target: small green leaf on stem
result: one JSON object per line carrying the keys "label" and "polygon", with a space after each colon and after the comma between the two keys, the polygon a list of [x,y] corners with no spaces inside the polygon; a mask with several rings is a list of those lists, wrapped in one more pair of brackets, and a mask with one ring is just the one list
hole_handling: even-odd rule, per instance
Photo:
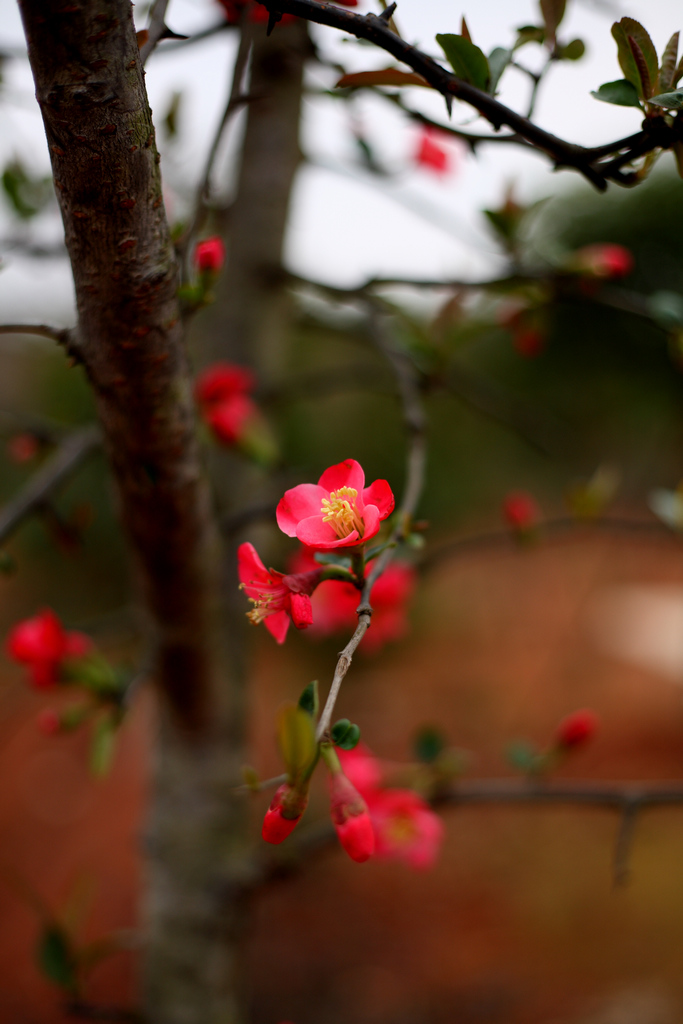
{"label": "small green leaf on stem", "polygon": [[443,50],[456,75],[463,80],[485,92],[490,79],[490,71],[488,61],[482,50],[467,39],[462,36],[451,34],[437,34],[436,39]]}
{"label": "small green leaf on stem", "polygon": [[318,754],[313,720],[309,713],[293,703],[288,703],[281,709],[278,719],[277,732],[279,746],[292,786],[303,776]]}
{"label": "small green leaf on stem", "polygon": [[683,89],[679,89],[674,91],[651,97],[648,102],[667,109],[674,109],[678,110],[683,108]]}
{"label": "small green leaf on stem", "polygon": [[318,681],[314,680],[306,686],[299,699],[298,706],[315,719],[318,714],[319,704]]}
{"label": "small green leaf on stem", "polygon": [[331,733],[332,740],[335,745],[341,749],[346,750],[350,750],[355,748],[360,740],[360,728],[346,719],[340,719],[332,726]]}
{"label": "small green leaf on stem", "polygon": [[638,93],[634,85],[626,79],[622,79],[602,84],[598,90],[590,92],[592,96],[601,101],[622,106],[641,107]]}
{"label": "small green leaf on stem", "polygon": [[426,726],[419,731],[416,736],[414,742],[415,754],[418,760],[426,764],[433,763],[445,749],[446,745],[446,740],[443,734],[437,728],[430,726]]}
{"label": "small green leaf on stem", "polygon": [[78,982],[76,968],[76,957],[69,938],[64,929],[54,922],[48,922],[45,927],[40,938],[37,952],[38,964],[43,974],[57,986],[70,994],[74,994],[78,988]]}

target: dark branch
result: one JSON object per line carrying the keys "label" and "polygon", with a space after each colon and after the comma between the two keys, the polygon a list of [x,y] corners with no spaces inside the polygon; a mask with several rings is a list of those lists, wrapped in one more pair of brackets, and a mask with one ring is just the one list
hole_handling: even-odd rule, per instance
{"label": "dark branch", "polygon": [[[498,130],[504,125],[553,159],[555,168],[574,168],[600,190],[605,190],[609,178],[619,180],[618,168],[613,168],[608,164],[601,168],[592,166],[597,158],[592,150],[563,140],[549,133],[479,89],[458,78],[427,55],[397,36],[380,17],[373,14],[361,16],[317,0],[258,0],[269,12],[290,13],[314,22],[336,28],[368,41],[385,50],[420,74],[449,101],[454,98],[470,104]],[[676,139],[676,132],[666,124],[664,117],[649,118],[630,153],[623,154],[623,163],[658,147],[669,148]],[[618,141],[606,153],[615,152],[624,145]],[[599,152],[605,153],[604,145]]]}
{"label": "dark branch", "polygon": [[28,482],[21,492],[0,509],[0,542],[4,541],[31,515],[45,506],[55,492],[101,444],[101,436],[97,427],[91,426],[67,436],[54,454]]}

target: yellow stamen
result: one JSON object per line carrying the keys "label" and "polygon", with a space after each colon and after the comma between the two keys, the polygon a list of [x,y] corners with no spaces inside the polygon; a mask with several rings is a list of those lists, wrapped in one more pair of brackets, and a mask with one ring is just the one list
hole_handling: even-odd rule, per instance
{"label": "yellow stamen", "polygon": [[323,522],[329,522],[340,539],[349,536],[354,530],[358,532],[359,537],[363,537],[364,529],[364,524],[358,512],[355,501],[358,495],[357,489],[344,486],[335,491],[331,492],[329,499],[322,499],[321,513],[323,517]]}

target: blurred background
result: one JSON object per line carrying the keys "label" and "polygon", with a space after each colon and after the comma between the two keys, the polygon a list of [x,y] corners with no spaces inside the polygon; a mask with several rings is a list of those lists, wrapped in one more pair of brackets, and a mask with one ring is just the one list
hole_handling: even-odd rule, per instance
{"label": "blurred background", "polygon": [[[418,727],[437,725],[449,743],[467,753],[469,775],[507,776],[506,745],[516,738],[547,744],[560,718],[577,708],[592,707],[602,719],[599,734],[560,770],[563,778],[679,780],[683,767],[683,554],[677,532],[666,530],[649,508],[653,489],[675,490],[682,476],[683,384],[676,295],[683,306],[683,185],[666,154],[645,185],[600,196],[568,172],[551,178],[542,158],[491,144],[474,157],[458,142],[439,135],[445,171],[420,158],[421,131],[379,97],[360,93],[349,105],[324,95],[336,78],[327,64],[311,65],[302,128],[303,161],[294,190],[285,263],[296,274],[349,287],[372,275],[474,281],[508,273],[510,254],[482,211],[501,208],[509,189],[520,207],[530,206],[518,239],[528,268],[542,274],[584,245],[612,242],[631,250],[635,269],[616,286],[558,289],[542,307],[541,341],[534,351],[520,351],[502,313],[510,293],[388,288],[398,338],[428,379],[429,459],[420,516],[428,523],[426,548],[411,555],[420,577],[404,637],[371,654],[358,653],[337,710],[360,723],[366,744],[388,762],[410,761]],[[678,1024],[683,1018],[683,809],[650,810],[638,818],[627,885],[613,884],[617,815],[596,809],[475,807],[444,810],[447,833],[438,865],[424,874],[384,860],[352,865],[336,847],[255,898],[246,959],[255,1024],[447,1024]],[[87,775],[88,730],[48,739],[35,725],[46,698],[26,687],[23,671],[4,660],[0,669],[0,1020],[47,1024],[65,1019],[61,997],[40,971],[34,954],[45,912],[78,903],[86,939],[117,933],[122,948],[94,969],[87,996],[102,1006],[134,1006],[145,807],[154,719],[151,695],[143,691],[122,730],[110,774],[98,781]],[[370,345],[354,305],[299,288],[279,372],[261,383],[261,405],[280,447],[276,484],[316,479],[327,466],[350,456],[401,493],[405,440],[391,374]],[[26,523],[7,548],[8,573],[0,578],[0,631],[48,605],[71,627],[88,631],[109,658],[134,664],[140,648],[128,573],[103,459],[96,454],[41,515]],[[72,293],[42,132],[13,3],[0,0],[2,209],[1,321],[73,323]],[[0,344],[0,499],[8,501],[52,452],[62,435],[95,415],[85,379],[48,341],[9,336]],[[170,221],[183,222],[223,103],[235,50],[234,32],[222,30],[193,45],[163,44],[148,66],[147,79],[158,128]],[[638,130],[639,112],[596,102],[588,92],[620,75],[609,25],[624,13],[642,19],[659,50],[680,26],[678,4],[570,2],[563,37],[585,39],[586,57],[552,67],[537,104],[538,123],[571,140],[594,145]],[[273,725],[277,707],[315,677],[327,685],[340,642],[291,632],[283,649],[244,621],[251,660],[251,760],[263,777],[280,772]],[[636,530],[581,524],[518,545],[502,523],[501,504],[511,490],[531,493],[546,519],[567,518],[567,495],[602,465],[620,482],[609,516],[643,525]],[[405,0],[396,13],[402,33],[431,52],[436,31],[457,31],[464,12],[474,39],[487,51],[539,17],[536,5]],[[316,28],[313,36],[328,60],[356,70],[387,65],[382,55]],[[175,0],[167,20],[175,31],[192,35],[222,22],[220,4]],[[293,556],[294,544],[261,523],[238,537],[257,541],[279,569]],[[242,127],[239,117],[224,140],[217,179],[229,200]],[[522,111],[528,102],[529,78],[510,69],[500,98]],[[192,328],[195,351],[214,327],[210,310],[199,313]],[[438,99],[409,92],[412,104],[446,123]],[[326,815],[325,792],[318,786],[309,816]],[[268,799],[252,798],[255,835]],[[451,123],[468,127],[473,112],[460,107]],[[541,67],[542,47],[530,45],[527,64]],[[323,387],[296,386],[316,374]],[[267,471],[254,468],[255,488]]]}

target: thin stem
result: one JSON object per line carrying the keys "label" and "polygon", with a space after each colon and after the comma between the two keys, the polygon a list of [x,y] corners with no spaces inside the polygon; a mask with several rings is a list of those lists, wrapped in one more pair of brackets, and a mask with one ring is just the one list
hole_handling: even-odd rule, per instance
{"label": "thin stem", "polygon": [[90,426],[68,436],[59,446],[54,454],[35,474],[18,494],[0,509],[0,542],[5,541],[18,527],[27,518],[46,504],[53,493],[101,444],[101,436],[98,428]]}
{"label": "thin stem", "polygon": [[155,0],[151,12],[147,39],[140,50],[140,57],[143,66],[161,38],[166,28],[165,21],[166,11],[170,0]]}
{"label": "thin stem", "polygon": [[241,91],[252,49],[252,38],[242,27],[229,93],[223,113],[216,130],[208,154],[204,170],[197,192],[193,214],[182,240],[178,247],[182,258],[186,253],[195,235],[201,226],[211,196],[211,179],[214,166],[225,130],[231,118],[251,98],[241,93]]}
{"label": "thin stem", "polygon": [[63,328],[58,328],[44,324],[13,324],[0,324],[0,334],[15,334],[36,336],[47,338],[60,344],[65,344],[73,333],[71,329]]}

